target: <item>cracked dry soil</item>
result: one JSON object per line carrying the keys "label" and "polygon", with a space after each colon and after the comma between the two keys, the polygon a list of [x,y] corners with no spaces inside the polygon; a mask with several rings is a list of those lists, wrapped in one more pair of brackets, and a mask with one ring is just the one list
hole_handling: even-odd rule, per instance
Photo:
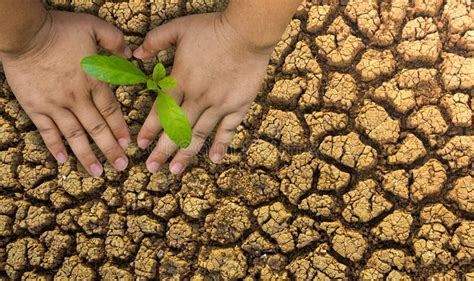
{"label": "cracked dry soil", "polygon": [[[447,280],[474,280],[474,134],[473,123],[474,97],[474,3],[469,0],[395,0],[391,1],[349,0],[343,4],[322,0],[303,3],[274,51],[261,92],[237,131],[228,154],[221,165],[213,165],[202,152],[182,177],[174,177],[164,170],[154,175],[149,174],[143,165],[147,155],[134,144],[126,150],[132,164],[126,172],[118,173],[106,165],[104,177],[88,178],[74,157],[59,167],[46,149],[38,133],[11,93],[2,73],[0,79],[0,280],[151,280],[155,279],[190,280],[312,280],[346,279],[377,280],[417,280],[432,277]],[[48,7],[96,14],[123,30],[130,46],[138,46],[148,30],[175,17],[224,9],[225,0],[146,0],[129,1],[81,0],[46,0]],[[117,87],[115,91],[132,131],[135,135],[154,101],[150,94],[138,95],[138,87]],[[161,51],[153,60],[136,62],[148,73],[157,60],[171,67],[174,49]]]}

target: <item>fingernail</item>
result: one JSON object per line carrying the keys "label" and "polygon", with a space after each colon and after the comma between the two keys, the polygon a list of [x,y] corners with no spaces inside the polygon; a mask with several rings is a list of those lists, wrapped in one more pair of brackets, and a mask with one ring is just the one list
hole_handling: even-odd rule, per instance
{"label": "fingernail", "polygon": [[222,157],[223,156],[219,153],[213,153],[210,158],[211,158],[211,161],[217,164],[221,161]]}
{"label": "fingernail", "polygon": [[141,139],[139,140],[138,141],[138,146],[142,149],[146,149],[148,146],[150,142],[149,140],[145,139]]}
{"label": "fingernail", "polygon": [[141,58],[143,56],[144,52],[143,46],[139,46],[134,52],[133,55],[137,58]]}
{"label": "fingernail", "polygon": [[171,173],[176,174],[180,174],[182,171],[184,167],[183,166],[181,163],[175,163],[175,165],[174,163],[170,169]]}
{"label": "fingernail", "polygon": [[59,152],[55,157],[58,162],[62,164],[66,162],[67,161],[67,157],[66,156],[63,152]]}
{"label": "fingernail", "polygon": [[103,169],[101,165],[96,164],[92,164],[90,167],[90,171],[92,176],[96,177],[100,177],[102,175],[103,171]]}
{"label": "fingernail", "polygon": [[118,158],[114,163],[115,166],[118,171],[122,171],[126,169],[128,165],[128,159],[125,157],[120,157],[122,158]]}
{"label": "fingernail", "polygon": [[154,174],[155,173],[159,170],[160,166],[159,163],[155,162],[151,162],[148,166],[148,170],[152,173]]}
{"label": "fingernail", "polygon": [[127,45],[124,50],[124,53],[127,58],[131,58],[132,56],[132,52],[131,50]]}
{"label": "fingernail", "polygon": [[126,150],[129,144],[129,141],[128,140],[124,138],[120,138],[118,141],[120,146],[124,149],[122,150]]}

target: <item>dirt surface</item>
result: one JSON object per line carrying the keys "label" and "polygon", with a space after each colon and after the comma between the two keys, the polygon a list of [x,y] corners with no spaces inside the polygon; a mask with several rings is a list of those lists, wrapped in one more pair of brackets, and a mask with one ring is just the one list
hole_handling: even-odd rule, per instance
{"label": "dirt surface", "polygon": [[[19,106],[0,71],[0,280],[157,280],[257,280],[322,280],[337,279],[386,280],[455,279],[474,280],[474,7],[471,1],[409,0],[378,1],[349,0],[337,5],[330,1],[306,1],[300,8],[273,53],[262,90],[238,129],[228,154],[221,165],[212,165],[203,151],[181,177],[172,176],[166,169],[152,176],[143,165],[148,154],[132,143],[127,151],[131,164],[125,172],[119,173],[106,163],[104,177],[89,178],[72,155],[65,164],[58,166],[46,149],[37,131]],[[224,0],[155,0],[149,1],[47,0],[49,7],[98,15],[123,30],[130,45],[135,48],[149,29],[178,16],[221,10],[227,5]],[[152,94],[138,95],[139,87],[117,87],[115,91],[133,135],[137,133],[153,102]],[[154,60],[135,62],[149,73],[157,60],[171,67],[174,49],[162,50]]]}

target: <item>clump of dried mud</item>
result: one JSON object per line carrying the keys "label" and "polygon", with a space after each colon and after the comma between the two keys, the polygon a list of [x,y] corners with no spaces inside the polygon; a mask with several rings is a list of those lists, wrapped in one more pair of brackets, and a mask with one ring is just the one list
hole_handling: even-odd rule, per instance
{"label": "clump of dried mud", "polygon": [[[88,178],[74,157],[59,167],[50,157],[37,132],[17,103],[0,72],[0,279],[30,280],[72,279],[91,280],[214,279],[221,280],[244,279],[301,280],[322,279],[405,280],[431,277],[450,279],[474,279],[474,131],[472,126],[474,105],[474,10],[470,1],[408,0],[381,1],[349,0],[345,5],[329,4],[336,1],[308,1],[301,6],[273,53],[262,90],[239,128],[222,166],[210,164],[203,152],[181,178],[164,171],[150,175],[143,164],[147,155],[133,144],[127,151],[132,163],[127,172],[117,173],[108,165],[102,178]],[[214,0],[118,1],[92,0],[49,0],[47,4],[54,8],[88,12],[99,16],[123,30],[130,45],[138,46],[148,30],[173,18],[190,14],[216,11],[225,7],[225,1]],[[138,96],[138,87],[119,87],[114,90],[132,130],[136,134],[154,99],[148,94]],[[149,73],[156,60],[171,65],[174,50],[164,50],[153,60],[137,63]]]}

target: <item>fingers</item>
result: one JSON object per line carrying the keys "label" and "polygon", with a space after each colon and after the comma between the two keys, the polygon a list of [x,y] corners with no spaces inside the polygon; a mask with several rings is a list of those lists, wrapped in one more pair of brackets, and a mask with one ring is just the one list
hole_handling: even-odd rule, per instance
{"label": "fingers", "polygon": [[[151,142],[155,139],[157,135],[162,129],[161,125],[157,116],[156,102],[154,102],[152,107],[141,129],[137,136],[137,142],[138,146],[142,149],[146,149]],[[183,94],[178,88],[173,89],[168,91],[168,92],[176,101],[179,105],[181,103]],[[188,112],[184,111],[188,114],[186,115],[189,116]]]}
{"label": "fingers", "polygon": [[108,126],[121,147],[125,150],[130,142],[130,136],[128,128],[119,105],[110,87],[105,84],[101,83],[97,88],[93,90],[92,94],[92,98],[95,105],[99,112],[103,117],[107,123]]}
{"label": "fingers", "polygon": [[211,161],[217,164],[221,161],[227,150],[227,149],[231,142],[235,133],[236,128],[241,122],[244,117],[245,112],[238,112],[229,115],[222,119],[217,130],[213,144],[210,150],[209,155]]}
{"label": "fingers", "polygon": [[103,168],[93,152],[88,141],[86,133],[84,131],[82,126],[73,113],[68,110],[60,110],[55,115],[54,119],[59,128],[68,142],[69,145],[76,156],[85,169],[93,176],[98,177],[102,174]]}
{"label": "fingers", "polygon": [[137,48],[133,53],[136,58],[143,59],[148,59],[152,57],[158,53],[158,51],[166,49],[170,47],[175,44],[178,40],[179,34],[179,30],[177,20],[172,20],[172,21],[157,27],[150,31],[146,36],[142,45]]}
{"label": "fingers", "polygon": [[[147,166],[148,170],[152,173],[156,173],[163,165],[169,158],[172,155],[177,151],[178,147],[164,132],[159,139],[156,146],[153,150],[149,156],[147,160]],[[182,106],[182,109],[186,114],[191,126],[195,124],[197,119],[199,118],[204,109],[199,107],[198,105],[193,102],[189,101],[185,101]]]}
{"label": "fingers", "polygon": [[32,120],[35,125],[38,129],[39,132],[42,137],[44,142],[48,149],[59,163],[64,163],[67,159],[67,153],[63,142],[61,136],[60,132],[56,125],[52,119],[45,115],[35,115],[37,116],[32,116]]}
{"label": "fingers", "polygon": [[186,167],[199,152],[204,144],[207,138],[217,124],[220,118],[213,110],[206,110],[202,115],[197,122],[193,128],[193,134],[191,143],[188,147],[184,149],[180,149],[176,155],[173,159],[170,164],[170,171],[174,174],[179,174],[183,172]]}
{"label": "fingers", "polygon": [[147,169],[152,173],[156,173],[163,165],[173,153],[177,150],[178,146],[164,133],[163,133],[157,143],[157,144],[149,156],[146,163]]}
{"label": "fingers", "polygon": [[161,125],[157,116],[156,106],[156,102],[154,102],[152,107],[139,133],[137,136],[137,143],[140,149],[146,149],[150,143],[151,141],[155,139],[157,135],[162,129]]}
{"label": "fingers", "polygon": [[128,58],[132,58],[132,53],[130,49],[125,42],[123,33],[118,29],[110,24],[98,18],[94,18],[92,25],[95,37],[99,46],[103,48],[108,50],[114,54]]}
{"label": "fingers", "polygon": [[81,102],[80,108],[75,107],[73,111],[77,118],[89,134],[110,163],[119,171],[125,170],[128,165],[128,159],[112,133],[108,125],[91,100],[86,99]]}

